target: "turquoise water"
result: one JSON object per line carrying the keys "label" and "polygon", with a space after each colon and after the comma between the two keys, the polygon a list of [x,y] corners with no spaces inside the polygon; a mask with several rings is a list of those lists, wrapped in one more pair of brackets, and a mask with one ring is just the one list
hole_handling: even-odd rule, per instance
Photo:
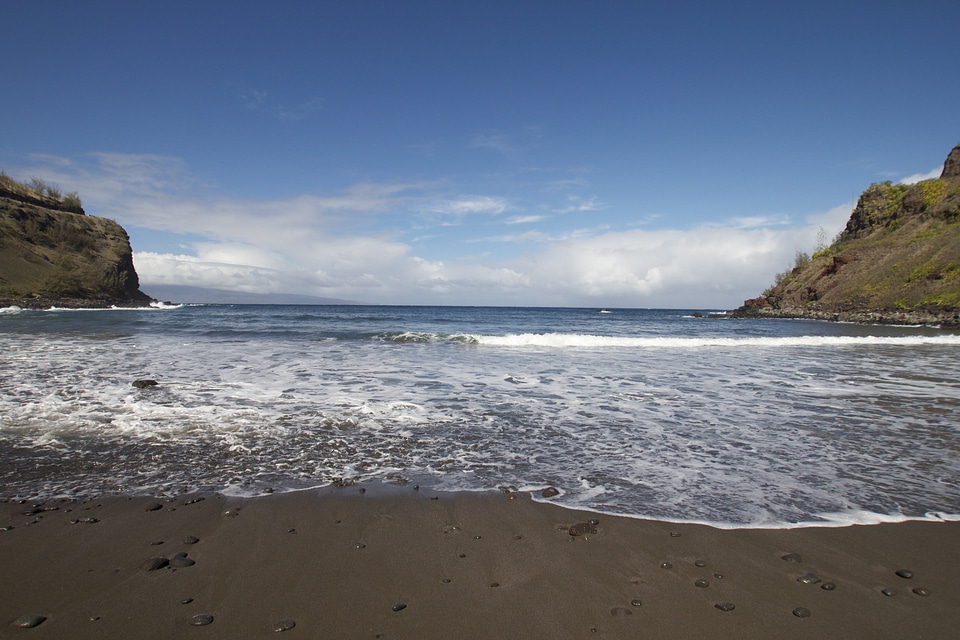
{"label": "turquoise water", "polygon": [[[339,478],[418,484],[441,490],[557,487],[563,494],[552,500],[572,507],[669,520],[695,520],[727,526],[787,526],[797,523],[843,523],[960,515],[960,336],[935,329],[846,325],[808,321],[695,318],[690,311],[441,307],[211,305],[145,310],[43,311],[2,310],[0,325],[0,497],[28,498],[139,493],[170,495],[198,489],[253,494],[321,486]],[[130,383],[144,377],[159,381],[154,389],[136,390]]]}

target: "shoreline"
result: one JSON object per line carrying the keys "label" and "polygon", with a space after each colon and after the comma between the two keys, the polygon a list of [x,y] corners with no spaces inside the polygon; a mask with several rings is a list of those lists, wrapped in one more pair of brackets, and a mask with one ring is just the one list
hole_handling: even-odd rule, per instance
{"label": "shoreline", "polygon": [[[407,485],[378,488],[356,485],[240,498],[208,493],[164,499],[117,496],[82,502],[63,499],[37,503],[0,502],[0,563],[7,571],[0,592],[0,636],[96,638],[265,637],[286,626],[285,637],[391,638],[628,637],[691,638],[707,633],[716,638],[823,637],[905,638],[948,637],[960,626],[960,522],[913,522],[779,529],[721,529],[701,524],[664,522],[580,511],[532,500],[527,492],[432,492]],[[46,618],[27,632],[13,623],[34,622]]]}

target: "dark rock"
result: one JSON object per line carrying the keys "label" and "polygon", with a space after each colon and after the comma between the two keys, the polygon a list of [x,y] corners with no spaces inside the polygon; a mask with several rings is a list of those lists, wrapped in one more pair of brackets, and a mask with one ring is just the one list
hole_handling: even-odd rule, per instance
{"label": "dark rock", "polygon": [[158,385],[158,382],[156,380],[148,379],[138,379],[133,382],[132,386],[139,389],[146,389]]}
{"label": "dark rock", "polygon": [[916,595],[923,596],[925,597],[930,595],[930,591],[928,589],[921,587],[917,587],[912,590]]}
{"label": "dark rock", "polygon": [[161,569],[169,565],[169,560],[161,557],[154,558],[151,558],[141,564],[140,568],[145,571],[153,571]]}
{"label": "dark rock", "polygon": [[273,626],[273,630],[276,632],[281,632],[286,631],[292,629],[296,626],[296,622],[292,619],[287,619],[276,622]]}
{"label": "dark rock", "polygon": [[194,616],[188,621],[190,625],[195,626],[203,626],[211,624],[214,620],[214,617],[210,614],[202,613]]}
{"label": "dark rock", "polygon": [[169,566],[176,568],[184,568],[192,566],[197,563],[192,559],[187,557],[185,553],[183,554],[178,554],[169,560]]}
{"label": "dark rock", "polygon": [[831,591],[836,589],[836,584],[832,582],[826,582],[821,585],[821,589],[828,591]]}
{"label": "dark rock", "polygon": [[709,585],[709,581],[701,578],[702,579],[697,579],[694,584],[697,587],[703,588],[707,588]]}
{"label": "dark rock", "polygon": [[912,571],[907,569],[900,569],[896,571],[896,575],[902,578],[911,579],[914,575]]}
{"label": "dark rock", "polygon": [[720,601],[722,602],[717,602],[714,606],[718,609],[722,611],[727,612],[731,611],[735,609],[735,604],[731,602],[725,601]]}
{"label": "dark rock", "polygon": [[803,618],[810,617],[811,615],[811,611],[804,607],[798,607],[793,610],[793,615]]}
{"label": "dark rock", "polygon": [[155,502],[145,507],[146,512],[158,511],[163,509],[163,505],[159,502]]}
{"label": "dark rock", "polygon": [[16,619],[13,623],[14,626],[21,628],[33,628],[38,626],[44,622],[47,618],[41,615],[25,615]]}
{"label": "dark rock", "polygon": [[559,495],[560,491],[554,487],[547,487],[541,491],[541,496],[544,498],[551,498]]}
{"label": "dark rock", "polygon": [[822,581],[816,574],[812,573],[806,573],[798,578],[797,581],[806,584],[818,584]]}
{"label": "dark rock", "polygon": [[398,612],[406,608],[408,606],[404,603],[398,603],[394,605],[393,605],[392,609],[394,612]]}

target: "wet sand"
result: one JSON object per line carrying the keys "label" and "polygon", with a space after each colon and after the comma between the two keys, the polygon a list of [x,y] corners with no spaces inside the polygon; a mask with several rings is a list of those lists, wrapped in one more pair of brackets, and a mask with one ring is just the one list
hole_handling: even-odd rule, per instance
{"label": "wet sand", "polygon": [[241,499],[210,494],[166,500],[116,497],[88,502],[0,503],[0,638],[260,638],[477,638],[952,638],[960,631],[960,523],[916,522],[852,527],[779,530],[729,530],[591,514],[532,501],[527,494],[436,494],[407,487],[361,491],[357,486]]}

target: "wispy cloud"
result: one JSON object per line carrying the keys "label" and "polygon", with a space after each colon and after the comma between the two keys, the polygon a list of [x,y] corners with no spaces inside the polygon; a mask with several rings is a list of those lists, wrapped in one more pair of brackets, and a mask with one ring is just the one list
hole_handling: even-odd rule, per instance
{"label": "wispy cloud", "polygon": [[569,196],[567,206],[555,210],[556,213],[564,214],[571,213],[599,211],[607,207],[605,204],[599,201],[595,196],[585,200],[577,196]]}
{"label": "wispy cloud", "polygon": [[511,137],[501,132],[492,131],[473,135],[470,139],[468,145],[469,148],[476,148],[489,149],[498,152],[508,159],[515,160],[519,157],[520,152],[519,148],[513,141]]}
{"label": "wispy cloud", "polygon": [[516,216],[505,221],[507,225],[530,224],[540,222],[547,219],[547,216],[543,215],[526,215],[524,216]]}
{"label": "wispy cloud", "polygon": [[942,165],[928,172],[910,175],[899,180],[898,184],[903,184],[908,185],[927,180],[939,178],[942,172]]}
{"label": "wispy cloud", "polygon": [[266,91],[255,89],[246,89],[239,92],[239,99],[242,106],[248,110],[263,112],[282,122],[294,123],[300,121],[323,108],[323,99],[315,96],[291,102],[278,100]]}

